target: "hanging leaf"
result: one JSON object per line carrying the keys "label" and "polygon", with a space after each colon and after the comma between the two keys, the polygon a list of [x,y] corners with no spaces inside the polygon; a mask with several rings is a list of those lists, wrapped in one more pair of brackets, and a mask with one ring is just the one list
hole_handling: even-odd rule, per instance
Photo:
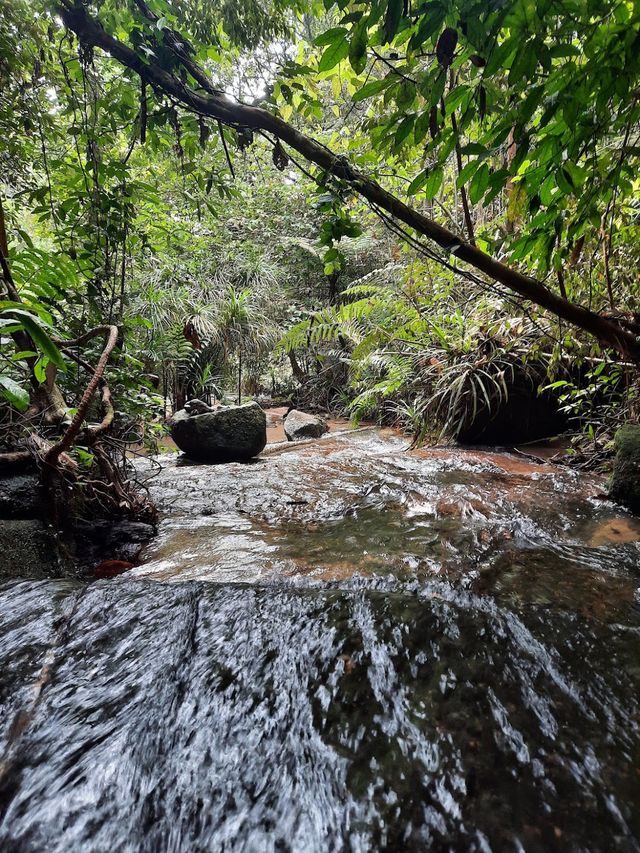
{"label": "hanging leaf", "polygon": [[422,142],[429,129],[430,123],[430,112],[422,112],[416,119],[414,129],[414,141],[416,145]]}
{"label": "hanging leaf", "polygon": [[442,168],[440,166],[432,170],[425,185],[425,194],[427,199],[433,200],[437,194],[442,184],[444,173]]}
{"label": "hanging leaf", "polygon": [[433,106],[430,111],[429,116],[429,126],[432,139],[435,140],[438,134],[439,130],[438,114],[438,110],[437,106]]}
{"label": "hanging leaf", "polygon": [[475,174],[471,182],[469,189],[469,198],[472,204],[476,204],[483,196],[488,186],[490,174],[488,165],[484,162]]}
{"label": "hanging leaf", "polygon": [[436,50],[436,56],[439,63],[442,67],[447,68],[452,64],[458,39],[458,33],[454,28],[447,27],[442,33],[437,43]]}
{"label": "hanging leaf", "polygon": [[402,17],[404,5],[404,0],[388,0],[387,8],[383,30],[383,43],[388,43],[392,41],[398,30],[400,22]]}
{"label": "hanging leaf", "polygon": [[429,170],[425,169],[416,176],[408,187],[407,192],[408,195],[414,195],[424,186],[428,179],[429,175]]}
{"label": "hanging leaf", "polygon": [[480,85],[478,91],[479,116],[481,120],[485,118],[486,112],[486,91],[483,85]]}
{"label": "hanging leaf", "polygon": [[66,365],[63,359],[61,352],[48,335],[31,314],[24,310],[20,310],[12,309],[12,315],[17,315],[17,319],[20,324],[29,335],[40,351],[61,370],[66,371]]}
{"label": "hanging leaf", "polygon": [[417,50],[439,29],[445,17],[446,12],[444,8],[438,4],[434,3],[428,7],[426,12],[421,18],[416,33],[410,38],[409,47],[410,50]]}
{"label": "hanging leaf", "polygon": [[403,79],[395,91],[396,91],[395,101],[400,110],[406,110],[414,102],[416,94],[416,86],[409,80],[405,80]]}
{"label": "hanging leaf", "polygon": [[351,39],[349,47],[349,61],[356,74],[360,74],[365,69],[367,60],[367,53],[368,37],[366,24],[366,20],[362,19],[352,31]]}
{"label": "hanging leaf", "polygon": [[374,80],[367,83],[360,89],[355,92],[352,97],[352,101],[357,102],[361,101],[380,93],[389,87],[394,81],[392,75],[382,80]]}
{"label": "hanging leaf", "polygon": [[394,145],[397,149],[406,139],[413,130],[415,119],[415,115],[411,115],[405,117],[397,128],[394,139]]}
{"label": "hanging leaf", "polygon": [[337,27],[327,30],[316,38],[313,43],[317,46],[324,46],[332,44],[346,38],[348,31],[345,27]]}

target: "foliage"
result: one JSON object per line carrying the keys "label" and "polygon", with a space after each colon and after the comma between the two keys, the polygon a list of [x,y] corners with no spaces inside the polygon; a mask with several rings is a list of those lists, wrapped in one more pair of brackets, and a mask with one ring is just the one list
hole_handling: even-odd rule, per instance
{"label": "foliage", "polygon": [[[121,416],[154,423],[191,395],[211,399],[257,392],[277,374],[286,385],[289,369],[317,405],[349,406],[354,415],[398,418],[418,435],[444,430],[455,436],[483,407],[496,408],[516,373],[536,388],[553,383],[581,424],[601,422],[603,437],[611,420],[630,410],[618,401],[627,386],[612,368],[589,374],[607,355],[560,324],[458,267],[452,254],[437,253],[355,196],[353,185],[294,161],[280,144],[241,127],[223,127],[189,110],[97,51],[79,45],[48,1],[0,0],[0,195],[9,262],[21,303],[7,295],[0,307],[2,325],[0,395],[24,413],[45,381],[48,364],[71,408],[82,394],[86,376],[54,341],[77,337],[93,325],[116,323],[122,338],[110,370]],[[629,0],[509,0],[500,4],[468,0],[423,3],[272,0],[154,2],[145,16],[143,3],[105,1],[87,7],[109,32],[189,85],[195,78],[171,47],[178,35],[189,59],[202,64],[216,89],[263,104],[459,235],[520,269],[536,274],[564,297],[612,314],[637,332],[639,63],[640,12]],[[34,350],[17,347],[15,334],[27,332]],[[89,362],[100,354],[97,341],[84,353]],[[567,360],[580,368],[569,377],[561,373]],[[612,395],[601,394],[605,376],[611,376]]]}
{"label": "foliage", "polygon": [[[305,65],[292,70],[292,79],[319,95],[319,81],[329,80],[358,119],[352,137],[355,150],[362,150],[363,162],[410,177],[407,193],[417,201],[436,199],[449,182],[467,194],[469,206],[487,208],[497,199],[502,199],[502,228],[489,221],[478,242],[491,251],[507,251],[512,262],[523,262],[544,275],[549,269],[561,274],[575,264],[576,246],[594,237],[602,243],[601,251],[611,254],[614,240],[636,216],[640,104],[637,94],[640,71],[640,14],[635,3],[614,1],[576,3],[571,0],[515,0],[497,5],[471,0],[413,5],[396,2],[357,4],[336,0],[326,5],[337,12],[336,24],[315,39],[317,64],[309,57]],[[360,132],[377,155],[377,163],[358,145]]]}

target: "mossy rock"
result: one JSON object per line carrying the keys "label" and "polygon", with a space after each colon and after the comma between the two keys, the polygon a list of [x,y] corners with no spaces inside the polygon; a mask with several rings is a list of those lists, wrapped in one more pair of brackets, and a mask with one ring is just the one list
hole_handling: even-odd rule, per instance
{"label": "mossy rock", "polygon": [[616,455],[614,460],[613,473],[609,493],[611,498],[623,504],[634,513],[640,514],[640,425],[632,424],[626,424],[616,432],[615,441]]}
{"label": "mossy rock", "polygon": [[186,409],[181,410],[171,420],[171,435],[177,446],[188,456],[197,461],[215,463],[237,461],[246,461],[257,455],[264,449],[267,440],[266,427],[266,415],[258,403],[252,402],[244,405],[223,407],[207,412],[192,414]]}

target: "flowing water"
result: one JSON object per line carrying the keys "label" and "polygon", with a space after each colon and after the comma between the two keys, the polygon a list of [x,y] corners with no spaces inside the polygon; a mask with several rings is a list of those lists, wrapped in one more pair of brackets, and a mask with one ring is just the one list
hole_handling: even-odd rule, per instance
{"label": "flowing water", "polygon": [[[604,484],[596,478],[510,455],[456,450],[405,451],[405,441],[371,429],[275,451],[248,465],[198,466],[163,458],[163,471],[148,482],[163,514],[160,532],[141,565],[118,578],[87,583],[65,581],[13,582],[0,587],[0,848],[4,851],[347,851],[389,850],[640,851],[640,523],[599,496]],[[140,466],[150,477],[156,469],[150,461]]]}

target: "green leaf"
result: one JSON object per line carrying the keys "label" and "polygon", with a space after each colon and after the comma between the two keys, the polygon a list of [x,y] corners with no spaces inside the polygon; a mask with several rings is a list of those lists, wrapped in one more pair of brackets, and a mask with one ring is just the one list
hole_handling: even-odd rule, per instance
{"label": "green leaf", "polygon": [[425,111],[416,118],[414,129],[414,140],[416,145],[420,143],[425,138],[430,126],[430,111]]}
{"label": "green leaf", "polygon": [[457,178],[456,185],[459,188],[465,185],[472,177],[480,166],[481,161],[477,160],[472,160],[466,164],[460,172]]}
{"label": "green leaf", "polygon": [[29,393],[16,382],[8,376],[0,375],[0,394],[12,405],[21,412],[25,412],[29,404]]}
{"label": "green leaf", "polygon": [[427,12],[421,18],[416,32],[411,38],[409,45],[409,50],[416,50],[422,46],[426,40],[430,38],[435,32],[439,30],[446,15],[445,9],[437,3],[429,4]]}
{"label": "green leaf", "polygon": [[490,174],[488,165],[484,162],[475,174],[471,182],[469,189],[469,198],[472,204],[476,204],[483,196],[488,186]]}
{"label": "green leaf", "polygon": [[36,379],[40,383],[44,383],[46,379],[46,368],[49,361],[46,357],[40,357],[37,361],[34,366],[33,372]]}
{"label": "green leaf", "polygon": [[416,93],[416,86],[409,80],[402,80],[402,81],[397,88],[395,99],[397,105],[400,110],[404,110],[410,106],[415,99]]}
{"label": "green leaf", "polygon": [[42,353],[61,370],[66,371],[66,365],[60,351],[34,317],[26,311],[22,310],[12,309],[12,315],[18,315],[17,319]]}
{"label": "green leaf", "polygon": [[425,186],[425,194],[427,199],[433,200],[437,194],[442,184],[444,173],[442,167],[439,166],[431,171]]}
{"label": "green leaf", "polygon": [[470,90],[468,86],[464,85],[460,85],[447,94],[445,101],[445,106],[447,115],[450,115],[462,102],[469,94]]}
{"label": "green leaf", "polygon": [[323,33],[314,40],[314,45],[319,46],[325,46],[340,41],[344,38],[346,38],[348,31],[345,27],[336,27],[330,29]]}
{"label": "green leaf", "polygon": [[367,60],[367,54],[368,36],[367,31],[366,22],[363,18],[352,31],[351,39],[349,49],[349,61],[356,74],[360,74],[365,69]]}
{"label": "green leaf", "polygon": [[387,8],[383,30],[383,43],[388,43],[392,41],[398,30],[402,16],[404,5],[404,0],[388,0]]}
{"label": "green leaf", "polygon": [[414,126],[415,117],[413,114],[405,117],[397,128],[394,139],[394,145],[397,147],[403,143],[412,131]]}
{"label": "green leaf", "polygon": [[409,186],[407,190],[407,195],[413,195],[417,193],[425,184],[429,176],[429,170],[425,169],[416,176],[412,181]]}
{"label": "green leaf", "polygon": [[374,80],[367,83],[360,89],[355,92],[352,97],[352,101],[357,102],[361,101],[380,93],[386,89],[395,81],[392,77],[388,77],[381,80]]}
{"label": "green leaf", "polygon": [[326,48],[319,62],[318,70],[322,73],[330,70],[335,67],[338,63],[347,57],[349,53],[349,43],[344,35]]}
{"label": "green leaf", "polygon": [[556,171],[555,176],[556,182],[559,188],[564,195],[572,195],[574,190],[570,173],[565,168],[561,168]]}

